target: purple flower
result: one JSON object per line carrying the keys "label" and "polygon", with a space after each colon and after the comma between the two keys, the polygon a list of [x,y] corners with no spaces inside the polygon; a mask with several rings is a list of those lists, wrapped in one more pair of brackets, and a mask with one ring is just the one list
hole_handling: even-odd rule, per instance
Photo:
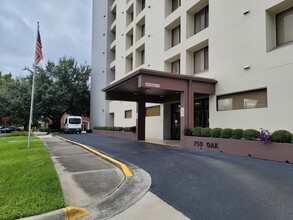
{"label": "purple flower", "polygon": [[272,135],[270,131],[269,133],[269,131],[262,128],[261,127],[261,131],[259,133],[258,139],[264,143],[265,144],[270,144],[272,140],[271,137]]}

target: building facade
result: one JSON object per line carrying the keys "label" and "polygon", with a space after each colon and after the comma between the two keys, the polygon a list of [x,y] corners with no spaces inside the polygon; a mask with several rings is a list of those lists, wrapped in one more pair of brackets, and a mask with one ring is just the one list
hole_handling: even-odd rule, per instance
{"label": "building facade", "polygon": [[93,0],[92,70],[91,93],[91,126],[139,126],[145,128],[145,134],[138,138],[179,139],[183,129],[189,127],[251,128],[256,129],[264,128],[271,131],[283,129],[293,132],[293,6],[292,0],[261,0],[255,1],[237,0]]}

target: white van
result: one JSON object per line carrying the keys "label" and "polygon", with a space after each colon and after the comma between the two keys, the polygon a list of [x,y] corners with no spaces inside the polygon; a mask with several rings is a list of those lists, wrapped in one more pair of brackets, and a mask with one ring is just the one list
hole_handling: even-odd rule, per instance
{"label": "white van", "polygon": [[67,115],[64,120],[64,133],[81,133],[82,129],[82,117],[80,116],[71,116]]}

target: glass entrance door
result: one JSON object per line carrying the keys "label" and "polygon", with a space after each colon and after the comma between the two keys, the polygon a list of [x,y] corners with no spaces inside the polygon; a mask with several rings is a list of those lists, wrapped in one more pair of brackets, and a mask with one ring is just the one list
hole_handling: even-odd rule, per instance
{"label": "glass entrance door", "polygon": [[194,126],[197,127],[209,127],[209,99],[207,98],[203,98],[205,99],[198,99],[194,101]]}
{"label": "glass entrance door", "polygon": [[174,140],[180,140],[180,108],[180,104],[172,104],[171,107],[171,139]]}

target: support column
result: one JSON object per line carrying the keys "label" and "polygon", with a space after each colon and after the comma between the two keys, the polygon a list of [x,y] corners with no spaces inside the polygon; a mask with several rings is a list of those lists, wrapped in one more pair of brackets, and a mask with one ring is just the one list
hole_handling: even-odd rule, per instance
{"label": "support column", "polygon": [[194,111],[194,92],[192,90],[192,82],[190,79],[189,84],[188,91],[189,93],[188,98],[189,106],[188,113],[189,111],[188,128],[193,128],[194,126],[194,116],[195,118]]}
{"label": "support column", "polygon": [[180,105],[180,116],[181,122],[180,126],[181,132],[181,140],[184,135],[184,129],[189,127],[189,102],[188,89],[187,91],[181,92]]}
{"label": "support column", "polygon": [[146,102],[140,101],[138,102],[137,103],[137,110],[136,127],[136,136],[137,140],[145,140],[145,118],[146,114],[145,103]]}

